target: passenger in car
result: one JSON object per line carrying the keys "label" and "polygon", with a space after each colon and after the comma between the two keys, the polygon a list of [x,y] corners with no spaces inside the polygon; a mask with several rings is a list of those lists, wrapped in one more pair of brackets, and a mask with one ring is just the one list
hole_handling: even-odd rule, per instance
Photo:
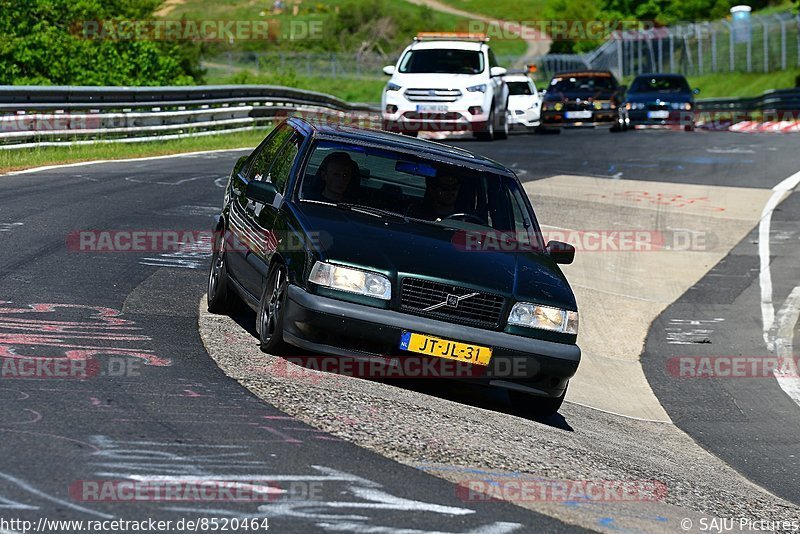
{"label": "passenger in car", "polygon": [[360,177],[358,166],[346,152],[333,152],[324,158],[321,163],[310,192],[311,198],[317,198],[321,200],[330,202],[353,201],[358,195]]}

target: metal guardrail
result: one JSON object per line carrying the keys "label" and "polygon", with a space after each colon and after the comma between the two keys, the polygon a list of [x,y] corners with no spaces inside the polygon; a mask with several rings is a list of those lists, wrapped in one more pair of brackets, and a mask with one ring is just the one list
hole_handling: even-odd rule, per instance
{"label": "metal guardrail", "polygon": [[800,87],[796,88],[769,91],[757,97],[730,99],[697,99],[697,107],[700,112],[731,112],[744,113],[755,112],[783,114],[787,115],[791,114],[796,118],[800,117]]}
{"label": "metal guardrail", "polygon": [[[361,125],[376,126],[380,123],[379,109],[371,105],[349,103],[327,94],[277,86],[236,86],[152,87],[80,87],[0,86],[0,149],[18,149],[47,146],[163,140],[227,133],[263,128],[287,116],[299,114],[319,120],[356,123]],[[759,97],[732,99],[701,99],[697,101],[697,111],[702,112],[740,114],[756,114],[781,120],[800,117],[800,88],[768,91]]]}
{"label": "metal guardrail", "polygon": [[45,146],[160,140],[234,132],[265,127],[275,121],[292,114],[301,114],[319,119],[373,125],[378,121],[378,109],[370,105],[349,103],[327,94],[278,86],[241,85],[235,86],[137,87],[21,86],[0,86],[0,149],[15,149]]}

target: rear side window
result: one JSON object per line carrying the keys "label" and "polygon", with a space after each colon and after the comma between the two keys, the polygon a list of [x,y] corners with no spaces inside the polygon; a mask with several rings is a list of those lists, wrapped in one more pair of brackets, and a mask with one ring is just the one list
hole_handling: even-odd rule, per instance
{"label": "rear side window", "polygon": [[259,149],[246,174],[249,180],[263,181],[269,173],[270,167],[283,144],[293,135],[294,131],[290,126],[283,124],[278,129]]}
{"label": "rear side window", "polygon": [[299,153],[301,138],[299,135],[294,135],[284,146],[281,151],[275,158],[267,176],[265,181],[271,181],[276,187],[281,194],[285,194],[286,185],[290,176],[291,169]]}

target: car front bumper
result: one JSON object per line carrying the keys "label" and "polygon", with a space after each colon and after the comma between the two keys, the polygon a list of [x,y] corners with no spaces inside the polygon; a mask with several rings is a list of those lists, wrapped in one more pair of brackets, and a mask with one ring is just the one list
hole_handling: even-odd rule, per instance
{"label": "car front bumper", "polygon": [[557,112],[553,111],[542,112],[542,125],[548,127],[596,127],[613,126],[617,124],[617,112],[613,111],[593,112],[591,117],[585,118],[567,118],[564,111]]}
{"label": "car front bumper", "polygon": [[524,110],[521,114],[514,110],[508,114],[508,123],[510,128],[533,128],[540,125],[540,113],[536,110]]}
{"label": "car front bumper", "polygon": [[399,349],[401,335],[405,332],[413,332],[450,340],[493,348],[493,354],[488,367],[458,363],[481,372],[467,376],[452,376],[486,385],[521,391],[544,397],[558,397],[563,393],[569,380],[575,373],[580,362],[581,352],[577,345],[558,343],[450,323],[312,294],[296,286],[290,286],[285,310],[283,333],[286,342],[305,350],[354,359],[381,357],[391,360],[409,358],[443,360]]}
{"label": "car front bumper", "polygon": [[693,126],[695,121],[694,113],[690,111],[669,111],[668,116],[655,118],[651,116],[648,110],[632,110],[628,112],[631,125],[654,126]]}

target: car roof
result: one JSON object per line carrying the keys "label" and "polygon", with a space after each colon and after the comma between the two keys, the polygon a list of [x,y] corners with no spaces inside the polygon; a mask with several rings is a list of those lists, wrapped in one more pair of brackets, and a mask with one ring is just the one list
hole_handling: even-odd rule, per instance
{"label": "car roof", "polygon": [[553,77],[564,77],[568,76],[573,77],[598,76],[597,75],[614,77],[611,71],[605,70],[576,70],[572,71],[565,71],[556,73]]}
{"label": "car roof", "polygon": [[444,163],[473,167],[508,176],[515,175],[510,169],[488,158],[460,148],[433,141],[398,134],[376,129],[351,126],[340,124],[318,123],[299,118],[291,118],[287,120],[293,127],[314,138],[352,143],[356,144],[360,142],[419,155],[427,155]]}
{"label": "car roof", "polygon": [[681,78],[686,79],[682,74],[674,73],[644,73],[636,76],[636,78]]}
{"label": "car roof", "polygon": [[420,41],[416,41],[410,45],[411,49],[416,50],[439,49],[453,49],[479,51],[483,49],[486,45],[485,43],[477,41],[444,40],[422,40]]}
{"label": "car roof", "polygon": [[518,82],[528,82],[532,81],[527,75],[517,74],[513,74],[509,75],[502,76],[505,81]]}

